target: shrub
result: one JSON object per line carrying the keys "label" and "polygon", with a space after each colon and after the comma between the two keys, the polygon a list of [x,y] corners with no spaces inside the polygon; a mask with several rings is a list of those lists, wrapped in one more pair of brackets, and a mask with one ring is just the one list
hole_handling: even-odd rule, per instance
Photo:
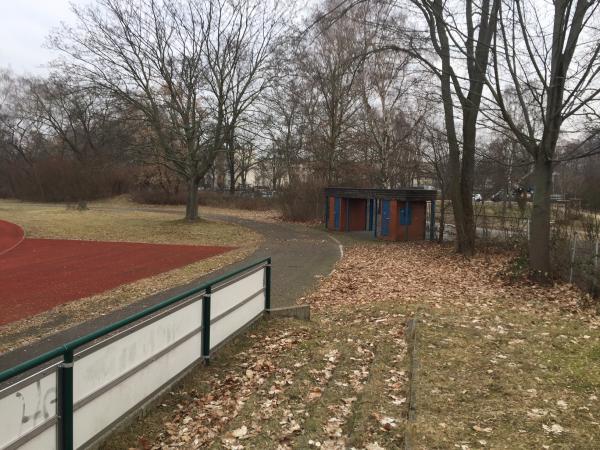
{"label": "shrub", "polygon": [[[235,192],[233,195],[225,192],[207,191],[200,191],[198,194],[198,204],[204,206],[233,209],[256,210],[268,210],[275,209],[277,205],[275,197],[262,197],[260,192],[246,193]],[[185,189],[180,187],[174,192],[162,188],[157,186],[146,186],[136,188],[132,193],[132,199],[138,203],[153,204],[176,205],[186,205],[187,193]]]}
{"label": "shrub", "polygon": [[279,196],[279,204],[282,214],[284,220],[309,222],[310,221],[322,221],[324,216],[325,206],[324,187],[316,183],[298,182],[284,188]]}
{"label": "shrub", "polygon": [[198,200],[200,205],[224,208],[251,210],[258,210],[263,211],[275,209],[277,205],[277,201],[276,197],[263,197],[259,191],[241,192],[237,192],[233,195],[224,192],[206,191],[200,191]]}
{"label": "shrub", "polygon": [[10,188],[4,187],[4,193],[21,200],[57,202],[74,202],[99,199],[119,195],[128,191],[131,177],[131,169],[127,166],[114,164],[98,159],[82,161],[52,156],[35,161],[33,166],[27,166],[23,163],[14,162],[11,171]]}

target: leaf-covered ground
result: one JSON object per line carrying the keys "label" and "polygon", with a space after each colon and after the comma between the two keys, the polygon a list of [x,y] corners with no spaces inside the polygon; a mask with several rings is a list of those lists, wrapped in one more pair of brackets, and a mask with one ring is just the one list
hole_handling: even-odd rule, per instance
{"label": "leaf-covered ground", "polygon": [[451,248],[427,243],[396,244],[374,243],[350,247],[334,270],[304,302],[312,304],[312,322],[281,320],[264,322],[221,352],[209,367],[197,370],[144,417],[106,444],[106,448],[324,448],[402,449],[406,427],[409,364],[404,333],[407,318],[416,317],[419,370],[416,382],[416,414],[414,445],[420,448],[598,448],[600,444],[600,333],[598,318],[579,306],[589,300],[567,285],[544,287],[525,284],[507,284],[499,274],[509,262],[510,254],[486,252],[468,261],[454,254]]}

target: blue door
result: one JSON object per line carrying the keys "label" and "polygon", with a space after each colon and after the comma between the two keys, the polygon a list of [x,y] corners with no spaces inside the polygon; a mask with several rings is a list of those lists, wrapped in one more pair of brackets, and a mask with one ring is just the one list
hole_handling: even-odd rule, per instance
{"label": "blue door", "polygon": [[390,213],[390,201],[388,200],[382,200],[382,215],[381,232],[382,236],[387,236],[389,235]]}
{"label": "blue door", "polygon": [[399,219],[400,221],[400,225],[407,225],[405,226],[411,225],[412,221],[412,209],[409,203],[410,202],[406,202],[405,207],[401,208],[400,211]]}
{"label": "blue door", "polygon": [[341,199],[339,198],[335,198],[334,219],[334,228],[339,231],[340,225],[340,221],[341,203]]}

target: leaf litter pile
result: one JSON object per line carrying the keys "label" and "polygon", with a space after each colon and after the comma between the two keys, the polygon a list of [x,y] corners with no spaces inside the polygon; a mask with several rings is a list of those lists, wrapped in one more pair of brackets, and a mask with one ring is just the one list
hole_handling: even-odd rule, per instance
{"label": "leaf litter pile", "polygon": [[425,243],[396,244],[376,243],[349,247],[331,275],[321,280],[316,290],[300,301],[312,305],[312,321],[279,320],[265,321],[221,351],[208,367],[195,371],[140,420],[105,444],[105,448],[168,449],[172,448],[287,449],[292,448],[351,449],[391,449],[404,447],[410,370],[404,333],[407,319],[416,317],[418,370],[416,381],[416,418],[413,444],[418,448],[596,448],[600,447],[600,323],[595,315],[579,306],[591,300],[569,285],[539,286],[526,283],[508,284],[502,276],[512,255],[501,252],[486,252],[468,261],[453,253],[452,248]]}

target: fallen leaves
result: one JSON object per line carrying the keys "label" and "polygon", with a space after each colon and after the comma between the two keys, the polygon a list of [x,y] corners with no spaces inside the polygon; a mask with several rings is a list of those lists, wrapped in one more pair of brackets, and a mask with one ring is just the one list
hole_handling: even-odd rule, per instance
{"label": "fallen leaves", "polygon": [[[192,401],[183,402],[165,426],[165,431],[154,448],[201,448],[216,442],[229,449],[264,448],[265,438],[280,450],[300,448],[380,450],[384,448],[397,448],[404,432],[407,402],[406,345],[403,325],[420,305],[422,326],[437,331],[421,348],[423,355],[459,355],[466,360],[472,356],[478,364],[467,366],[462,359],[442,358],[428,361],[428,370],[442,379],[421,387],[421,395],[435,399],[442,414],[432,418],[434,432],[443,437],[457,433],[453,445],[458,448],[495,445],[505,437],[502,420],[523,422],[522,428],[508,430],[524,437],[536,432],[547,440],[567,434],[572,438],[574,428],[564,415],[579,405],[578,414],[592,416],[597,396],[589,391],[584,395],[588,405],[583,408],[563,389],[548,399],[546,378],[554,370],[554,363],[544,357],[524,365],[522,355],[536,348],[530,334],[519,319],[506,320],[506,308],[541,322],[555,323],[554,316],[545,315],[562,307],[575,308],[578,294],[573,288],[561,286],[547,288],[531,285],[508,285],[498,274],[509,257],[500,253],[465,260],[456,256],[451,249],[422,243],[398,245],[366,245],[348,249],[331,276],[322,278],[316,290],[304,299],[314,307],[313,331],[278,330],[256,337],[250,335],[251,347],[237,358],[238,365],[209,380],[207,394],[191,393]],[[592,343],[597,333],[592,330],[577,337],[564,330],[550,333],[540,326],[534,339],[569,350],[586,342]],[[514,394],[519,400],[505,410],[498,406],[493,410],[455,411],[478,400],[488,402],[494,395],[502,402]],[[299,344],[311,341],[309,353],[298,353]],[[443,439],[431,445],[446,448],[453,446]],[[522,377],[532,371],[531,383],[523,383]],[[462,421],[452,420],[454,414],[466,414]],[[513,376],[509,387],[500,377]],[[595,319],[586,317],[592,327]]]}
{"label": "fallen leaves", "polygon": [[[163,440],[151,448],[155,449],[184,447],[189,448],[201,448],[214,441],[231,420],[237,416],[249,398],[273,376],[273,384],[268,391],[269,395],[276,395],[292,383],[293,372],[289,369],[276,367],[273,358],[293,347],[308,336],[304,329],[286,329],[268,336],[254,337],[255,343],[246,351],[237,355],[241,374],[234,366],[224,374],[215,375],[208,380],[209,388],[206,394],[200,395],[194,392],[186,393],[187,403],[177,404],[177,408],[172,418],[164,423]],[[225,434],[221,440],[222,445],[227,448],[242,448],[238,441],[248,439],[260,431],[260,426],[254,423],[243,425]],[[276,400],[267,398],[263,400],[261,413],[265,414],[276,405]]]}
{"label": "fallen leaves", "polygon": [[[434,307],[456,303],[462,306],[471,303],[480,307],[490,308],[499,301],[517,308],[546,308],[551,305],[570,310],[580,310],[579,305],[586,303],[587,295],[570,285],[560,283],[550,287],[524,283],[509,285],[501,274],[513,255],[509,252],[497,252],[489,254],[479,254],[471,259],[462,258],[449,247],[429,244],[425,242],[413,242],[400,245],[358,245],[347,249],[344,258],[338,262],[334,271],[329,277],[322,279],[318,289],[303,300],[319,309],[348,305],[359,305],[396,299],[405,304],[415,303],[419,304],[428,303]],[[510,345],[519,345],[523,340],[515,339]]]}
{"label": "fallen leaves", "polygon": [[239,439],[247,435],[248,434],[248,430],[246,426],[245,425],[233,431],[232,430],[231,435],[234,437]]}
{"label": "fallen leaves", "polygon": [[552,424],[551,426],[543,425],[542,426],[543,430],[547,433],[558,435],[562,434],[565,430],[563,427],[557,424]]}

